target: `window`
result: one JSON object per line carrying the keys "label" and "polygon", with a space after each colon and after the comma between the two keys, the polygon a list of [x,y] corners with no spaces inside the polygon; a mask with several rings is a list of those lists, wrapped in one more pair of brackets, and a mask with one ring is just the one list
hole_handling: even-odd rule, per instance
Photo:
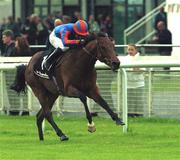
{"label": "window", "polygon": [[35,0],[35,5],[48,5],[48,0]]}
{"label": "window", "polygon": [[64,5],[71,5],[71,6],[75,5],[79,5],[79,0],[64,0]]}
{"label": "window", "polygon": [[50,8],[51,12],[52,13],[61,12],[62,10],[62,0],[54,0],[52,1],[51,2],[51,10]]}
{"label": "window", "polygon": [[143,0],[128,0],[128,4],[131,4],[129,5],[134,4],[143,4]]}
{"label": "window", "polygon": [[111,0],[96,0],[95,2],[96,6],[102,6],[107,5],[111,5]]}
{"label": "window", "polygon": [[47,16],[48,12],[48,0],[35,0],[34,5],[34,13],[40,16],[40,17],[44,17]]}

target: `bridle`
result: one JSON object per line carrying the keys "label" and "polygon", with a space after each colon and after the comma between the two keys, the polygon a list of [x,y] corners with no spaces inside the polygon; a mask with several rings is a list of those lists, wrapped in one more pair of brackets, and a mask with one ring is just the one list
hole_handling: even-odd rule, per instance
{"label": "bridle", "polygon": [[101,53],[103,52],[103,51],[99,44],[97,39],[95,40],[96,44],[97,48],[96,46],[97,50],[97,54],[96,55],[92,54],[92,52],[88,50],[85,46],[82,48],[85,52],[86,53],[94,59],[97,60],[102,59],[103,62],[107,62],[105,63],[109,65],[111,62],[109,59],[105,58],[103,58]]}
{"label": "bridle", "polygon": [[[92,54],[91,50],[90,52],[85,46],[82,48],[85,52],[86,53],[93,58],[93,59],[98,60],[98,59],[97,55]],[[96,38],[95,43],[96,41],[96,47],[98,44],[98,42]],[[98,54],[98,49],[97,52]]]}

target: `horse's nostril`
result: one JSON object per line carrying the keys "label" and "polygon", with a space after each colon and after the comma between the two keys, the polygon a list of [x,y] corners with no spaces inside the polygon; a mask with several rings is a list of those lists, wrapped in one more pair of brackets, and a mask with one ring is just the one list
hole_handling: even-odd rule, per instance
{"label": "horse's nostril", "polygon": [[118,69],[120,64],[120,62],[113,62],[111,63],[113,68],[114,69]]}

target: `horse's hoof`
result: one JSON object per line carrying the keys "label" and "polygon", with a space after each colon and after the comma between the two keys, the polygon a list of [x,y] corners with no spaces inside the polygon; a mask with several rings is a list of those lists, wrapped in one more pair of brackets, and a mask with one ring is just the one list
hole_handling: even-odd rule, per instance
{"label": "horse's hoof", "polygon": [[122,126],[126,124],[120,119],[119,119],[117,120],[116,121],[117,126],[118,125],[122,125]]}
{"label": "horse's hoof", "polygon": [[89,125],[88,127],[88,131],[92,133],[96,131],[96,130],[95,126],[90,127]]}
{"label": "horse's hoof", "polygon": [[67,141],[69,138],[67,136],[63,135],[60,137],[61,142],[62,141]]}
{"label": "horse's hoof", "polygon": [[96,131],[96,128],[93,122],[90,124],[88,122],[88,131],[92,133]]}

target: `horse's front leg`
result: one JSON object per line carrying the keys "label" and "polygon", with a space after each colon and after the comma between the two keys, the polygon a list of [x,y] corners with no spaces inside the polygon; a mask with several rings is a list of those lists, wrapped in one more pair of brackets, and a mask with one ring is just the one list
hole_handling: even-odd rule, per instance
{"label": "horse's front leg", "polygon": [[67,91],[68,96],[71,97],[79,98],[83,104],[85,109],[86,115],[86,117],[88,121],[88,131],[91,132],[91,133],[96,131],[95,125],[93,121],[92,120],[92,116],[89,110],[87,103],[87,99],[86,95],[74,87],[72,86],[68,86]]}
{"label": "horse's front leg", "polygon": [[99,93],[99,90],[97,86],[95,88],[91,90],[89,97],[91,98],[104,109],[108,112],[112,119],[113,120],[115,121],[117,125],[125,125],[123,121],[119,118],[117,114],[113,112],[113,111],[109,106],[105,100],[103,99]]}

